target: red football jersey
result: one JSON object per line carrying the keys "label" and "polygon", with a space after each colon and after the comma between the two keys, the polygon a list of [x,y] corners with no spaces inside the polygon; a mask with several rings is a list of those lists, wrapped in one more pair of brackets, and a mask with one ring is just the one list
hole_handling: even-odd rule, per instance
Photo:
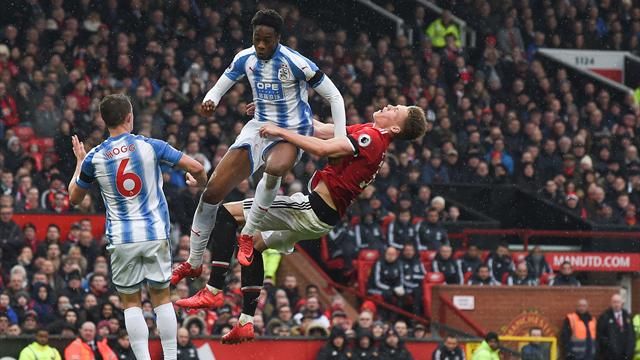
{"label": "red football jersey", "polygon": [[347,126],[347,136],[351,143],[354,150],[353,155],[343,157],[335,164],[329,164],[315,173],[311,180],[311,188],[313,189],[321,179],[327,185],[338,212],[342,216],[351,203],[374,179],[384,160],[386,151],[392,139],[390,133],[386,130],[375,128],[372,123]]}

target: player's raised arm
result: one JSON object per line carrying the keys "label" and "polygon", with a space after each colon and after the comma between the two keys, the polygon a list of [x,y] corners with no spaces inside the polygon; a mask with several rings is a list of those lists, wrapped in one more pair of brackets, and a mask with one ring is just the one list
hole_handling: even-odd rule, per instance
{"label": "player's raised arm", "polygon": [[88,192],[90,184],[93,180],[92,175],[91,165],[90,161],[86,162],[86,151],[83,142],[79,141],[75,134],[72,138],[72,143],[73,151],[76,157],[76,168],[68,187],[69,191],[69,200],[72,205],[77,205],[82,201]]}
{"label": "player's raised arm", "polygon": [[313,87],[315,91],[330,103],[333,122],[334,124],[334,137],[346,137],[346,115],[343,97],[342,96],[337,88],[328,76],[327,76],[320,71],[317,71],[309,82]]}
{"label": "player's raised arm", "polygon": [[291,143],[305,151],[314,155],[322,157],[338,157],[353,154],[354,148],[348,137],[342,136],[329,139],[323,139],[301,135],[295,132],[280,128],[271,124],[266,124],[259,130],[262,137],[279,137],[286,141]]}
{"label": "player's raised arm", "polygon": [[208,91],[203,100],[201,111],[204,116],[211,116],[222,97],[235,83],[246,75],[245,64],[247,59],[253,52],[251,48],[242,51],[237,54],[230,65],[220,77],[214,86]]}

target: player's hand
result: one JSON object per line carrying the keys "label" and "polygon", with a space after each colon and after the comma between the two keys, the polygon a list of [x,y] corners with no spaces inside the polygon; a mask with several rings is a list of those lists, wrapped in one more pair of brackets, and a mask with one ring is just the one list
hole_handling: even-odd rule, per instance
{"label": "player's hand", "polygon": [[279,137],[282,130],[282,129],[272,124],[264,124],[260,129],[260,136],[265,138],[268,137]]}
{"label": "player's hand", "polygon": [[201,114],[206,117],[210,117],[212,116],[214,112],[216,107],[215,103],[211,100],[208,100],[203,103],[202,104],[200,110],[201,110]]}
{"label": "player's hand", "polygon": [[191,187],[199,187],[198,181],[189,173],[187,172],[185,175],[186,184]]}
{"label": "player's hand", "polygon": [[251,102],[245,106],[245,111],[247,116],[254,116],[256,107],[254,102]]}
{"label": "player's hand", "polygon": [[82,162],[86,156],[86,151],[83,142],[79,141],[77,135],[73,135],[72,138],[72,148],[78,162]]}

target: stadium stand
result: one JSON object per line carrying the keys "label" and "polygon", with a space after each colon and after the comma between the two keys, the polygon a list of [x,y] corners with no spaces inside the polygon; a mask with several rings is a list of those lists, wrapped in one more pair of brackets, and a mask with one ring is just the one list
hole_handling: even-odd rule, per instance
{"label": "stadium stand", "polygon": [[[77,133],[89,149],[101,142],[106,130],[96,108],[103,95],[123,91],[131,97],[136,117],[136,133],[163,139],[203,162],[208,171],[214,169],[246,119],[243,106],[250,100],[250,90],[241,82],[231,90],[209,120],[196,112],[204,93],[214,84],[236,52],[250,44],[250,14],[267,5],[279,10],[286,22],[282,42],[311,56],[325,74],[329,74],[344,96],[349,125],[366,121],[376,109],[389,104],[415,104],[426,110],[431,131],[421,141],[394,146],[376,179],[352,207],[335,237],[321,239],[321,260],[329,270],[345,270],[340,277],[365,296],[371,271],[389,244],[389,236],[415,244],[426,273],[421,284],[424,316],[433,300],[429,288],[445,282],[444,274],[432,271],[435,254],[441,245],[453,245],[463,284],[474,278],[477,265],[491,259],[493,265],[525,262],[541,287],[553,281],[553,272],[544,267],[536,250],[503,255],[482,247],[476,265],[449,230],[483,210],[446,200],[433,190],[445,185],[510,185],[585,221],[637,230],[640,201],[640,160],[636,132],[640,130],[640,108],[631,96],[621,98],[588,78],[570,76],[563,66],[551,66],[535,56],[540,47],[639,51],[640,7],[633,1],[434,1],[466,21],[479,34],[476,47],[462,47],[456,25],[411,1],[375,1],[387,10],[401,14],[414,29],[412,41],[385,29],[373,36],[366,32],[346,32],[347,25],[313,17],[291,2],[213,1],[47,1],[12,1],[0,14],[0,291],[0,326],[0,337],[34,333],[37,326],[49,328],[50,333],[73,338],[84,321],[95,322],[100,334],[116,336],[123,327],[122,308],[110,285],[104,239],[86,217],[104,211],[99,195],[93,192],[78,207],[70,207],[66,188],[74,167],[70,136]],[[264,324],[255,328],[261,335],[308,335],[313,326],[324,327],[324,334],[343,317],[338,303],[307,307],[314,289],[298,290],[295,277],[270,279],[259,307]],[[215,311],[190,312],[179,309],[179,320],[192,336],[224,334],[236,320],[241,306],[238,265],[229,276],[225,306]],[[188,232],[199,194],[185,186],[183,174],[166,167],[164,189],[175,224],[175,261],[183,261],[188,254]],[[306,156],[284,180],[281,193],[304,191],[306,183],[324,160]],[[43,214],[75,217],[61,225],[25,222],[23,218]],[[311,92],[310,105],[318,117],[330,122],[328,104]],[[175,295],[184,298],[203,286],[203,278],[178,284]],[[239,200],[252,195],[251,184],[247,180],[230,193],[228,200]],[[394,224],[402,210],[409,210],[411,237]],[[394,314],[373,311],[384,323],[380,334],[386,334]],[[342,323],[349,337],[361,326],[356,319]],[[151,333],[156,333],[150,304],[145,308]],[[408,335],[424,331],[424,326],[411,323]],[[286,306],[297,318],[278,313]],[[508,269],[495,281],[507,283]],[[362,312],[372,312],[367,301]],[[429,221],[429,210],[438,216]]]}

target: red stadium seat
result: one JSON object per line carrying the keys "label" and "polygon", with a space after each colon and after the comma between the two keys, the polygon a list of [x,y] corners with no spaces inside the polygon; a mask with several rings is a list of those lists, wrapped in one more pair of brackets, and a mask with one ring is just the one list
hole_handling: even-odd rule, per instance
{"label": "red stadium seat", "polygon": [[516,252],[512,253],[512,258],[514,262],[516,265],[524,261],[525,261],[525,259],[528,254],[527,252]]}
{"label": "red stadium seat", "polygon": [[323,236],[320,240],[320,256],[322,261],[328,269],[334,270],[343,269],[344,267],[344,259],[339,258],[333,259],[330,257],[328,240],[326,236]]}
{"label": "red stadium seat", "polygon": [[359,251],[358,260],[355,261],[354,267],[357,272],[357,276],[358,290],[361,295],[366,295],[367,284],[371,271],[374,266],[380,255],[377,250],[370,250],[367,249]]}
{"label": "red stadium seat", "polygon": [[502,275],[501,282],[501,283],[506,285],[508,281],[508,278],[510,274],[509,273],[505,273]]}
{"label": "red stadium seat", "polygon": [[461,259],[465,254],[465,250],[456,250],[453,255],[454,259]]}
{"label": "red stadium seat", "polygon": [[541,285],[548,285],[551,279],[552,275],[553,274],[543,273],[540,277],[539,281]]}
{"label": "red stadium seat", "polygon": [[358,261],[363,261],[376,262],[380,255],[378,251],[374,250],[365,249],[360,251],[358,255]]}
{"label": "red stadium seat", "polygon": [[54,138],[50,137],[41,137],[43,138],[39,138],[35,139],[35,143],[39,146],[41,154],[42,153],[48,152],[53,150],[55,145],[54,140]]}
{"label": "red stadium seat", "polygon": [[470,280],[473,275],[473,272],[469,271],[469,272],[464,273],[463,277],[464,279],[464,284],[467,284],[469,280]]}
{"label": "red stadium seat", "polygon": [[422,263],[426,269],[427,271],[431,271],[432,267],[432,263],[437,253],[436,251],[426,250],[428,251],[421,251],[420,254],[420,258]]}

